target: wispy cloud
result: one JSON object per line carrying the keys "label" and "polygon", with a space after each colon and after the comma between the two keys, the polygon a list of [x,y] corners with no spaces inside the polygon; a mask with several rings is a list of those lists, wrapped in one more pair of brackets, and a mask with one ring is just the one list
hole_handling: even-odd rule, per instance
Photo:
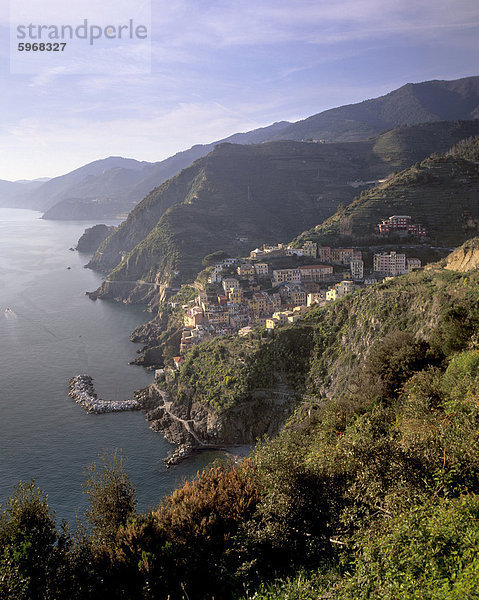
{"label": "wispy cloud", "polygon": [[[226,136],[236,131],[247,130],[264,124],[242,114],[241,110],[233,111],[215,102],[205,103],[181,103],[170,111],[157,110],[148,120],[137,118],[112,119],[89,123],[82,118],[52,119],[24,118],[0,134],[0,152],[4,152],[20,161],[25,157],[34,164],[38,162],[40,170],[31,170],[31,176],[56,175],[61,164],[61,172],[67,172],[85,162],[112,154],[135,157],[143,160],[156,161],[167,157],[181,149],[192,145],[192,139],[199,143],[207,143]],[[45,154],[47,150],[51,159],[46,159]],[[69,151],[66,155],[65,148]]]}
{"label": "wispy cloud", "polygon": [[[210,142],[238,131],[265,125],[276,120],[302,118],[328,108],[383,94],[409,81],[439,78],[451,79],[477,73],[477,57],[479,53],[479,3],[475,0],[218,0],[152,0],[152,72],[143,74],[134,72],[118,73],[116,67],[142,62],[141,50],[113,44],[99,56],[103,73],[74,75],[83,65],[49,64],[28,77],[8,73],[8,3],[0,1],[0,110],[3,116],[0,125],[1,178],[54,175],[108,154],[121,154],[147,160],[158,160],[194,144]],[[100,18],[120,18],[133,6],[148,9],[148,0],[75,0],[63,2],[62,20],[96,15]],[[25,10],[31,21],[61,18],[54,10],[61,0],[11,0]]]}
{"label": "wispy cloud", "polygon": [[165,3],[162,10],[156,13],[155,26],[162,30],[168,44],[182,47],[199,44],[203,46],[219,46],[273,44],[289,42],[304,42],[325,44],[366,37],[375,37],[389,33],[418,34],[423,31],[440,31],[445,28],[452,29],[479,24],[479,4],[474,0],[419,0],[415,2],[396,0],[342,0],[335,2],[320,0],[279,0],[261,3],[251,0],[244,0],[240,3],[234,2],[211,2],[207,6],[189,0],[172,6]]}

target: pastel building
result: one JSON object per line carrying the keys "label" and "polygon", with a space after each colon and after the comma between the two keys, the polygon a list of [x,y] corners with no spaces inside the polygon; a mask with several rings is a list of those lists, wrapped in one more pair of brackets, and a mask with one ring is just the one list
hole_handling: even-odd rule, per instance
{"label": "pastel building", "polygon": [[407,272],[406,267],[406,258],[405,254],[392,251],[389,253],[378,253],[374,254],[373,263],[373,270],[378,273],[385,276],[395,276],[404,274]]}

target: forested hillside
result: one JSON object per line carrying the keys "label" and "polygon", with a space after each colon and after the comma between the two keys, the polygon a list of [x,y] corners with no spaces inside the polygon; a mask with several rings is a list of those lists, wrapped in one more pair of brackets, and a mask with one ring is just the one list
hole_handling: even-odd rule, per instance
{"label": "forested hillside", "polygon": [[[132,211],[127,219],[102,245],[88,265],[93,268],[111,272],[96,296],[138,302],[157,304],[168,288],[193,280],[201,269],[203,256],[220,249],[233,256],[241,256],[262,243],[285,241],[330,217],[338,207],[349,204],[357,193],[392,173],[428,156],[434,150],[444,151],[463,138],[479,134],[479,121],[450,123],[434,123],[396,130],[368,141],[337,144],[316,144],[293,142],[266,143],[254,146],[226,145],[218,146],[213,152],[155,190]],[[453,177],[451,185],[457,185],[464,176],[446,171],[441,178]],[[436,201],[442,216],[445,212],[442,194]],[[473,206],[470,211],[472,216],[478,211]]]}
{"label": "forested hillside", "polygon": [[[84,525],[77,534],[58,528],[45,496],[32,485],[22,484],[0,515],[0,596],[11,599],[74,599],[182,600],[241,599],[271,600],[332,598],[460,600],[476,598],[479,585],[479,437],[479,273],[447,270],[440,266],[403,276],[311,312],[303,323],[278,329],[271,338],[258,336],[238,342],[226,337],[194,350],[183,367],[176,388],[197,386],[197,401],[211,405],[215,411],[226,411],[253,386],[269,387],[282,380],[298,396],[294,412],[278,437],[261,441],[249,458],[235,466],[215,467],[173,493],[147,514],[136,514],[134,493],[118,456],[89,471],[86,490],[91,501]],[[227,389],[233,390],[224,404],[220,403]]]}

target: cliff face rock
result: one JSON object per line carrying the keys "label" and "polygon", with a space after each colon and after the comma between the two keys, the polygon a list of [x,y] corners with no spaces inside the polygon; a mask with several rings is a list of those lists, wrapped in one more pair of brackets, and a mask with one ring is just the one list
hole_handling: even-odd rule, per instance
{"label": "cliff face rock", "polygon": [[92,300],[100,299],[108,299],[129,304],[142,304],[155,306],[164,301],[168,294],[168,286],[140,281],[131,281],[113,280],[107,279],[97,290],[87,293]]}
{"label": "cliff face rock", "polygon": [[98,224],[86,229],[80,238],[77,244],[77,251],[85,253],[94,253],[102,243],[116,228],[115,226],[108,226],[104,224]]}
{"label": "cliff face rock", "polygon": [[152,320],[147,322],[140,325],[134,330],[130,336],[130,340],[134,343],[147,343],[151,344],[160,338],[162,331],[164,322],[159,315]]}
{"label": "cliff face rock", "polygon": [[478,269],[479,265],[479,238],[476,237],[470,240],[457,249],[450,255],[449,255],[445,261],[444,268],[450,270],[461,272],[465,272]]}
{"label": "cliff face rock", "polygon": [[140,356],[131,363],[139,366],[148,367],[158,367],[163,364],[163,347],[159,345],[150,345],[142,349],[140,353]]}
{"label": "cliff face rock", "polygon": [[264,435],[272,436],[278,433],[295,406],[290,395],[271,390],[257,390],[241,403],[228,410],[218,413],[209,406],[200,402],[192,400],[183,395],[171,401],[165,393],[159,391],[155,384],[149,387],[150,397],[158,401],[158,407],[147,413],[147,419],[151,421],[153,429],[161,431],[169,442],[177,444],[190,444],[194,446],[208,445],[217,446],[252,444]]}
{"label": "cliff face rock", "polygon": [[285,399],[279,399],[266,394],[261,398],[253,398],[249,401],[239,405],[218,416],[207,407],[201,404],[192,407],[192,415],[195,422],[195,429],[203,439],[207,440],[211,443],[228,444],[252,444],[264,435],[273,436],[277,434],[292,411],[293,405]]}

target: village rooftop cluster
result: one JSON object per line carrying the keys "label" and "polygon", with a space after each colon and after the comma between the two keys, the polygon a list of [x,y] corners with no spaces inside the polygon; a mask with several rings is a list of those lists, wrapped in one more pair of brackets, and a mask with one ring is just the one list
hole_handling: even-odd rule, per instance
{"label": "village rooftop cluster", "polygon": [[[372,268],[365,270],[362,250],[355,248],[321,246],[309,239],[299,248],[279,243],[275,245],[264,245],[251,251],[248,258],[225,258],[210,268],[208,283],[200,287],[196,298],[183,306],[183,328],[180,347],[180,355],[174,361],[178,368],[183,361],[182,356],[195,344],[218,335],[233,334],[246,335],[256,327],[264,327],[268,330],[299,320],[314,305],[322,306],[368,285],[374,284],[383,279],[404,274],[421,267],[421,260],[395,251],[375,253],[372,258]],[[275,268],[283,257],[305,257],[312,261],[290,268]],[[411,217],[392,216],[388,221],[408,228],[412,223]]]}

